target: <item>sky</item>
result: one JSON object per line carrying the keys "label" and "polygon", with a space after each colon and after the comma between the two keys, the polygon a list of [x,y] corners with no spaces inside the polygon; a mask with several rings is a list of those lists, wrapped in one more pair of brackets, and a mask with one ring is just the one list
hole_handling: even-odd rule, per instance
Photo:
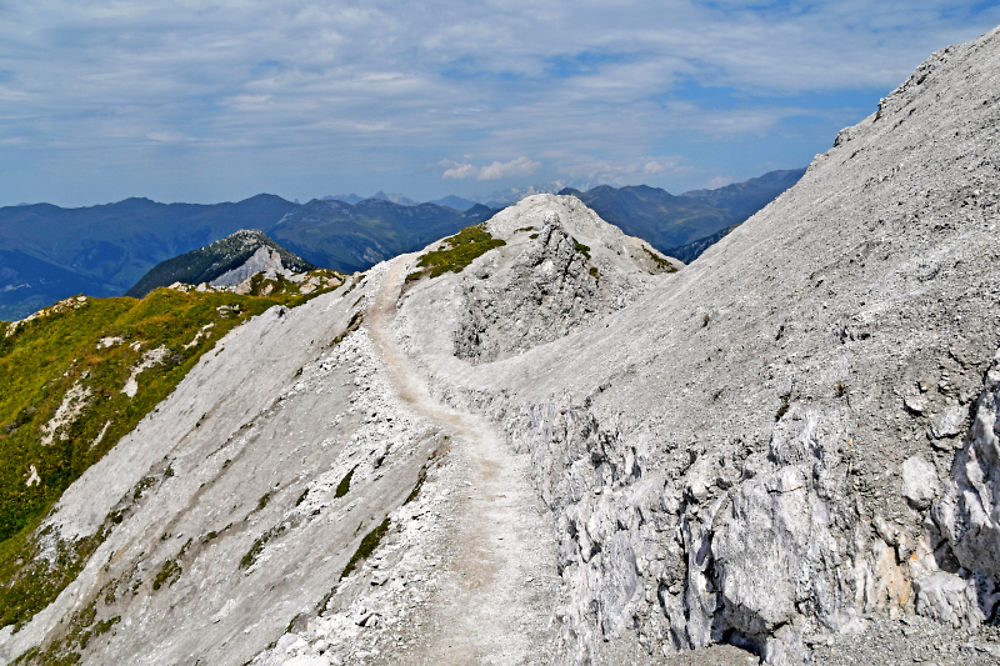
{"label": "sky", "polygon": [[424,2],[313,2],[294,0],[0,0],[0,205],[45,201],[67,206],[94,205],[142,195],[159,201],[232,202],[264,191],[299,200],[341,193],[399,192],[421,201],[452,194],[482,201],[509,192],[572,186],[650,184],[675,192],[744,180],[769,171],[804,166],[831,146],[838,129],[861,121],[933,51],[974,38],[1000,24],[1000,2],[864,0],[689,0],[573,2],[428,0]]}

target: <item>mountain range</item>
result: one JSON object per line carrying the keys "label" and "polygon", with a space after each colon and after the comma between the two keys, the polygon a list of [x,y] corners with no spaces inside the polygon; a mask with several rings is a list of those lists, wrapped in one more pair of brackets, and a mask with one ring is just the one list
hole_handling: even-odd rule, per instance
{"label": "mountain range", "polygon": [[[154,265],[206,245],[245,227],[258,229],[314,265],[346,272],[362,270],[399,253],[413,251],[440,237],[485,220],[497,211],[476,203],[459,210],[467,201],[452,196],[437,203],[398,203],[402,195],[379,196],[350,203],[330,198],[298,204],[265,193],[236,203],[200,204],[162,204],[138,197],[107,205],[69,209],[43,204],[0,208],[0,319],[15,320],[68,295],[111,296],[125,294]],[[778,172],[738,185],[677,196],[646,186],[621,188],[599,187],[579,195],[612,223],[651,242],[662,252],[739,222],[789,186],[801,172]]]}
{"label": "mountain range", "polygon": [[[674,249],[716,234],[745,220],[799,180],[804,173],[803,169],[770,172],[760,177],[712,190],[693,190],[680,195],[673,195],[662,189],[642,185],[617,188],[605,185],[583,192],[569,188],[561,190],[559,194],[576,196],[606,220],[631,235],[641,237],[663,252],[675,256]],[[687,251],[689,260],[696,257]]]}

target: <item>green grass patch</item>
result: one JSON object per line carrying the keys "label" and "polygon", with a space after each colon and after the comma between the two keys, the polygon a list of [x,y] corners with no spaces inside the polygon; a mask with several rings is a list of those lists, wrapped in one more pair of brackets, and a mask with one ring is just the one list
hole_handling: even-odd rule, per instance
{"label": "green grass patch", "polygon": [[339,483],[335,491],[335,498],[340,498],[345,496],[349,491],[352,477],[354,472],[357,468],[356,466],[349,471],[348,471]]}
{"label": "green grass patch", "polygon": [[574,247],[575,251],[579,253],[584,255],[588,259],[590,259],[590,247],[580,242],[575,238],[571,237]]}
{"label": "green grass patch", "polygon": [[654,262],[660,270],[662,272],[669,273],[673,273],[677,272],[677,268],[673,264],[673,263],[656,253],[650,251],[647,247],[643,246],[644,251]]}
{"label": "green grass patch", "polygon": [[[123,519],[121,513],[110,517],[98,532],[73,544],[61,544],[62,552],[51,562],[41,557],[35,530],[66,488],[104,455],[168,395],[206,352],[234,327],[275,305],[291,305],[304,299],[298,292],[279,293],[266,297],[206,292],[183,292],[160,287],[141,300],[130,298],[88,298],[51,308],[46,315],[18,325],[16,329],[0,328],[0,626],[23,623],[53,600],[75,576],[112,527]],[[79,414],[54,432],[51,444],[42,444],[43,426],[49,423],[74,385],[85,394]],[[138,375],[137,394],[131,398],[121,390],[147,351],[166,348],[162,363]],[[154,481],[144,478],[128,498],[138,502]]]}
{"label": "green grass patch", "polygon": [[349,561],[340,577],[342,579],[347,577],[359,563],[368,558],[378,545],[383,537],[388,531],[390,524],[390,520],[388,516],[370,532],[364,536],[358,548]]}
{"label": "green grass patch", "polygon": [[182,572],[182,567],[173,558],[164,562],[154,579],[152,585],[154,591],[158,590],[164,585],[171,585],[179,579]]}
{"label": "green grass patch", "polygon": [[419,258],[418,263],[420,269],[407,276],[406,281],[411,282],[427,276],[434,278],[448,272],[459,273],[477,258],[492,249],[506,245],[504,240],[495,238],[485,230],[484,226],[482,224],[464,228],[456,234],[444,240],[441,248],[426,253]]}
{"label": "green grass patch", "polygon": [[418,475],[418,479],[415,485],[402,504],[405,505],[416,499],[418,496],[421,488],[426,479],[427,471],[425,467],[422,467]]}
{"label": "green grass patch", "polygon": [[163,564],[154,579],[152,585],[154,591],[158,590],[164,585],[170,586],[179,579],[183,571],[179,561],[182,560],[191,544],[193,540],[189,539],[182,547],[175,558],[168,559]]}
{"label": "green grass patch", "polygon": [[247,569],[254,564],[267,543],[282,533],[288,528],[283,524],[268,530],[255,540],[248,551],[241,559],[239,565],[239,569]]}

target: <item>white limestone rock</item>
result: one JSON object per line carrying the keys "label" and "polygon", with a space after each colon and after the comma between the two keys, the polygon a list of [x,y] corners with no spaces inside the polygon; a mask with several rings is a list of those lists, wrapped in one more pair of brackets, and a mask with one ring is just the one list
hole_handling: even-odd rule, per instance
{"label": "white limestone rock", "polygon": [[935,469],[922,456],[916,455],[905,460],[902,467],[902,495],[907,498],[916,509],[927,509],[939,491],[940,486]]}

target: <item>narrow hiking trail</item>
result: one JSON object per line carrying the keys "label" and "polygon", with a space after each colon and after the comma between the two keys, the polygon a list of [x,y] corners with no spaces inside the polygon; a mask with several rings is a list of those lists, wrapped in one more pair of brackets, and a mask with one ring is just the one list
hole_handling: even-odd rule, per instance
{"label": "narrow hiking trail", "polygon": [[439,583],[425,608],[418,609],[424,628],[421,638],[422,650],[406,659],[410,663],[478,663],[511,664],[534,663],[550,658],[555,634],[553,615],[557,601],[558,576],[555,567],[555,543],[548,514],[534,490],[530,479],[527,456],[515,455],[482,417],[458,411],[433,399],[418,371],[394,341],[392,325],[407,263],[403,256],[388,265],[366,320],[367,329],[396,391],[407,407],[451,436],[453,444],[448,454],[455,505],[441,546],[444,570],[439,572]]}

